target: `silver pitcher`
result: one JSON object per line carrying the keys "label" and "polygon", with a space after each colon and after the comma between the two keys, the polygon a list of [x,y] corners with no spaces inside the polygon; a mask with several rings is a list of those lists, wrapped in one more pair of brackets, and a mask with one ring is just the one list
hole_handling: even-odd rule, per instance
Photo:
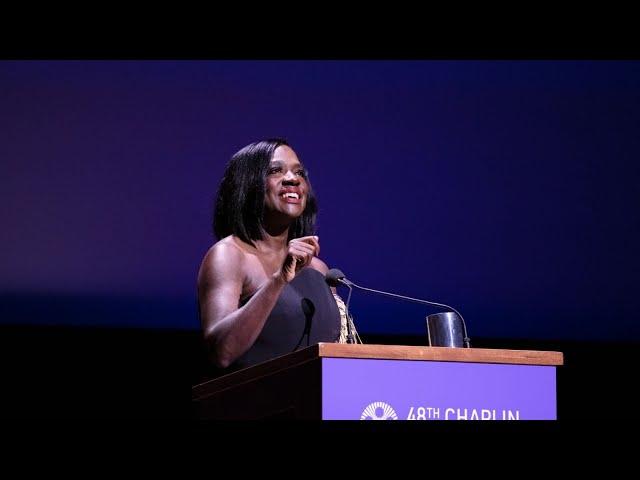
{"label": "silver pitcher", "polygon": [[455,312],[443,312],[434,314],[428,315],[426,320],[427,326],[428,345],[439,347],[464,347],[464,335],[465,335],[461,318]]}

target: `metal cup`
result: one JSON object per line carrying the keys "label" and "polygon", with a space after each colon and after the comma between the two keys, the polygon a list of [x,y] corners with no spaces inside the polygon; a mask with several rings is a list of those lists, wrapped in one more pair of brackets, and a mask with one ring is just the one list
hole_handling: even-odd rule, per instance
{"label": "metal cup", "polygon": [[464,347],[464,332],[461,318],[455,312],[443,312],[434,314],[428,315],[426,319],[427,329],[427,334],[429,346],[446,347]]}

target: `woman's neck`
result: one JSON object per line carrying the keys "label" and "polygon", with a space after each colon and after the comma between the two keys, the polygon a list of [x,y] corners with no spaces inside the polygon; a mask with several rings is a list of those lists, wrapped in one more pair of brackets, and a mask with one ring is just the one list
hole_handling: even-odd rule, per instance
{"label": "woman's neck", "polygon": [[288,236],[289,230],[288,227],[283,230],[269,231],[264,231],[262,240],[255,240],[254,243],[259,252],[268,253],[274,253],[281,252],[286,249],[288,241]]}

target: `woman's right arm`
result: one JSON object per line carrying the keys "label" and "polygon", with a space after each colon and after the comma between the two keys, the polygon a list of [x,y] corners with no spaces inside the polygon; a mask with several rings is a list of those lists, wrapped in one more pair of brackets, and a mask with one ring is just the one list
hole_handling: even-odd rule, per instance
{"label": "woman's right arm", "polygon": [[251,347],[260,333],[282,290],[287,282],[278,271],[264,283],[244,306],[238,308],[239,301],[246,272],[243,252],[236,246],[224,243],[218,243],[211,248],[203,260],[198,277],[198,295],[203,332],[213,363],[220,368],[226,368]]}
{"label": "woman's right arm", "polygon": [[246,272],[244,253],[233,244],[219,242],[211,248],[203,260],[198,277],[198,295],[205,340],[211,354],[211,359],[217,367],[226,368],[250,348],[258,337],[284,286],[291,281],[300,270],[310,264],[319,251],[318,237],[308,236],[290,240],[288,244],[285,259],[280,269],[271,275],[242,308],[238,307]]}

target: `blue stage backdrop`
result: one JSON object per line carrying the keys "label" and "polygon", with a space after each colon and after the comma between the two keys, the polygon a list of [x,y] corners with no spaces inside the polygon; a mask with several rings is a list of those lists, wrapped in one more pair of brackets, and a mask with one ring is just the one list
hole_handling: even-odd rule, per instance
{"label": "blue stage backdrop", "polygon": [[[318,232],[325,262],[344,271],[350,279],[365,286],[450,304],[465,315],[471,337],[561,340],[640,340],[638,277],[640,150],[640,62],[596,61],[4,61],[0,63],[0,315],[3,324],[87,325],[198,329],[195,288],[199,263],[214,239],[210,229],[213,197],[225,165],[233,153],[251,141],[276,135],[287,138],[307,166],[319,200]],[[438,310],[355,291],[351,307],[361,333],[424,334],[425,316]]]}

